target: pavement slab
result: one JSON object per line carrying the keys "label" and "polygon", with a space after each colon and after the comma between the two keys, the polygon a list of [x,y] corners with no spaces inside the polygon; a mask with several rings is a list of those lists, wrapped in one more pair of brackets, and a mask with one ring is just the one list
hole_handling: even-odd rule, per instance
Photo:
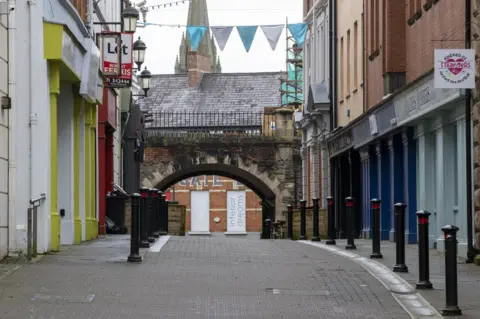
{"label": "pavement slab", "polygon": [[138,265],[125,262],[129,252],[128,237],[108,236],[103,240],[66,248],[58,254],[46,256],[36,263],[25,265],[0,281],[0,318],[71,319],[82,318],[166,318],[188,319],[193,318],[246,318],[251,319],[276,318],[294,319],[301,318],[411,318],[385,288],[360,265],[346,258],[318,248],[286,240],[264,240],[234,237],[171,237],[163,243],[161,248],[143,251],[144,261]]}

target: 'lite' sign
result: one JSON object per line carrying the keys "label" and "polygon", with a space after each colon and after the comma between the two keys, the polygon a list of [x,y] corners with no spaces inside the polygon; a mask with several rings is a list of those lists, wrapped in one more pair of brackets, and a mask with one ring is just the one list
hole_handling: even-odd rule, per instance
{"label": "'lite' sign", "polygon": [[[113,87],[127,87],[131,86],[131,83],[133,71],[133,57],[132,53],[133,45],[133,34],[126,33],[114,34],[103,34],[103,40],[102,51],[103,61],[102,65],[104,74],[107,78],[106,82]],[[119,38],[120,40],[120,44],[118,44]]]}

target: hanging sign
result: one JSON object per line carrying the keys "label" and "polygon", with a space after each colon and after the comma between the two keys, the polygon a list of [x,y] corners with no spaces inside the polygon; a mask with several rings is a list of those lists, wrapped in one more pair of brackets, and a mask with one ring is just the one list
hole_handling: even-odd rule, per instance
{"label": "hanging sign", "polygon": [[435,69],[434,74],[434,88],[475,89],[475,49],[435,49],[434,54],[434,65]]}
{"label": "hanging sign", "polygon": [[246,232],[246,195],[245,191],[227,191],[227,232],[234,233],[242,233]]}
{"label": "hanging sign", "polygon": [[[129,33],[124,33],[116,34],[108,33],[101,35],[103,40],[102,47],[102,64],[103,72],[106,78],[106,82],[111,87],[121,88],[130,87],[132,83],[133,65],[133,56],[132,52],[133,48],[133,34]],[[118,45],[118,40],[120,37],[120,45]]]}

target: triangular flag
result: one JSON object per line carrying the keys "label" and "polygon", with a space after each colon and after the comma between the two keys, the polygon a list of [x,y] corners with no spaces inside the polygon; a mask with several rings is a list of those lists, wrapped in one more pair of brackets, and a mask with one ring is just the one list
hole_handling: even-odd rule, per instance
{"label": "triangular flag", "polygon": [[237,26],[237,29],[246,51],[249,52],[250,49],[254,39],[258,26]]}
{"label": "triangular flag", "polygon": [[188,36],[191,44],[191,48],[192,52],[197,50],[200,43],[207,30],[207,26],[188,26],[186,27]]}
{"label": "triangular flag", "polygon": [[222,26],[218,27],[211,27],[211,30],[216,40],[221,51],[223,51],[230,36],[233,29],[233,27],[231,26]]}
{"label": "triangular flag", "polygon": [[274,52],[275,50],[277,45],[280,37],[284,28],[284,25],[262,25],[261,28],[271,47]]}
{"label": "triangular flag", "polygon": [[290,32],[294,38],[298,46],[302,46],[305,40],[306,33],[307,29],[307,23],[297,23],[295,24],[289,24],[287,25]]}

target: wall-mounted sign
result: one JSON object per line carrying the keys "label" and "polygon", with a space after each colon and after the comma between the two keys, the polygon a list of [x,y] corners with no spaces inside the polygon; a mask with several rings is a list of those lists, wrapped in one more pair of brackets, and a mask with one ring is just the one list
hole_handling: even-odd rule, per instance
{"label": "wall-mounted sign", "polygon": [[246,232],[246,206],[245,208],[246,201],[246,195],[245,191],[228,191],[227,194],[227,232],[236,233],[241,233]]}
{"label": "wall-mounted sign", "polygon": [[[130,87],[132,83],[133,65],[133,56],[132,52],[133,48],[133,34],[127,33],[116,34],[108,33],[101,35],[102,41],[102,60],[103,72],[106,77],[106,81],[110,86],[119,88]],[[119,37],[120,35],[120,45],[118,45]]]}
{"label": "wall-mounted sign", "polygon": [[82,75],[82,79],[80,87],[79,94],[83,97],[90,103],[95,103],[97,95],[97,85],[100,84],[103,88],[103,80],[98,83],[99,78],[100,58],[100,51],[94,41],[90,38],[86,38],[85,45],[88,50],[83,60]]}
{"label": "wall-mounted sign", "polygon": [[435,49],[434,56],[434,65],[435,69],[434,82],[435,88],[448,88],[471,89],[475,88],[475,49]]}
{"label": "wall-mounted sign", "polygon": [[62,39],[62,58],[79,77],[80,79],[82,75],[83,57],[83,52],[77,44],[68,33],[64,29]]}

